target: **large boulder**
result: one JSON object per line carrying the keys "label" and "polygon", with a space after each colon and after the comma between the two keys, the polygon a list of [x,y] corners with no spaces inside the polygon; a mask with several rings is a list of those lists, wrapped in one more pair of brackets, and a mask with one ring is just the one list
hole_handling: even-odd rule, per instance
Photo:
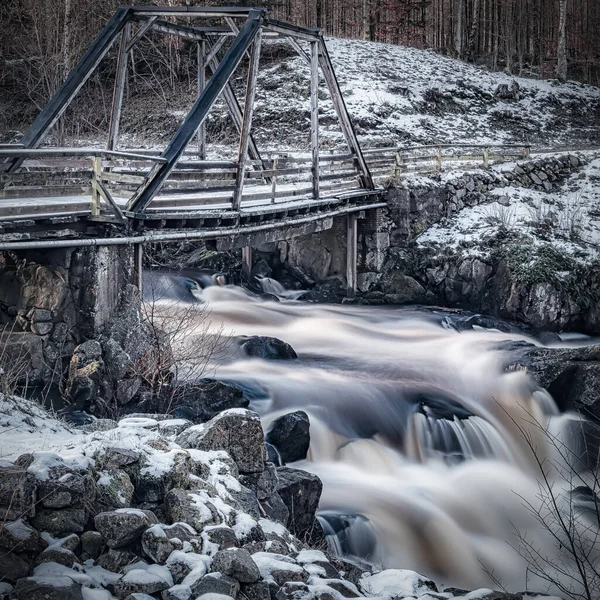
{"label": "large boulder", "polygon": [[109,548],[119,548],[127,545],[139,539],[144,531],[149,527],[157,523],[156,517],[151,511],[128,508],[100,513],[94,519],[95,528],[102,534]]}
{"label": "large boulder", "polygon": [[508,354],[507,368],[524,368],[540,386],[548,390],[561,410],[581,412],[585,416],[596,421],[600,420],[600,397],[597,392],[600,387],[600,345],[594,345],[581,348],[543,348],[520,342],[503,345]]}
{"label": "large boulder", "polygon": [[59,509],[71,507],[84,509],[91,506],[95,500],[96,495],[95,482],[87,470],[87,462],[68,464],[58,455],[50,452],[38,452],[33,455],[34,459],[28,470],[38,478],[38,496],[41,507],[51,509]]}
{"label": "large boulder", "polygon": [[289,511],[289,519],[286,525],[291,532],[301,538],[311,534],[315,523],[315,516],[318,506],[322,490],[322,482],[316,475],[300,470],[281,466],[278,470],[279,481],[277,491]]}
{"label": "large boulder", "polygon": [[231,598],[237,598],[240,587],[240,583],[231,577],[218,573],[210,573],[200,579],[196,584],[191,587],[193,596],[199,599],[210,600],[223,600]]}
{"label": "large boulder", "polygon": [[199,384],[186,386],[176,391],[176,405],[172,412],[173,417],[187,419],[195,423],[202,423],[209,420],[222,411],[234,408],[248,408],[249,402],[242,390],[229,384],[217,381],[203,380]]}
{"label": "large boulder", "polygon": [[264,464],[267,455],[262,427],[259,414],[245,409],[231,409],[223,412],[204,424],[194,426],[181,433],[176,439],[176,443],[183,448],[191,448],[205,451],[226,450],[236,463],[240,473],[255,473],[264,471]]}
{"label": "large boulder", "polygon": [[34,517],[30,519],[31,524],[39,531],[43,531],[55,536],[66,535],[72,533],[82,533],[85,529],[89,519],[90,515],[88,508],[69,507],[62,509],[38,509]]}
{"label": "large boulder", "polygon": [[217,552],[213,558],[212,566],[212,570],[234,578],[241,583],[252,583],[257,582],[260,578],[260,572],[258,567],[247,550],[240,548],[231,548]]}
{"label": "large boulder", "polygon": [[285,360],[296,359],[297,355],[293,348],[287,343],[276,338],[263,336],[252,336],[242,343],[241,349],[247,356],[265,359],[276,360]]}
{"label": "large boulder", "polygon": [[266,441],[274,446],[278,451],[280,459],[284,463],[293,462],[305,459],[307,455],[310,443],[310,425],[308,415],[302,409],[294,412],[286,414],[276,419],[272,424],[266,435]]}

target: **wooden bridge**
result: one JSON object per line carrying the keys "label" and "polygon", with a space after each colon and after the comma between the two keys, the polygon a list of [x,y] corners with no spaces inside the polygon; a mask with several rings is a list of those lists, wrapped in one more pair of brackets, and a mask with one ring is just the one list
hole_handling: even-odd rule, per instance
{"label": "wooden bridge", "polygon": [[[76,245],[106,245],[143,242],[152,239],[200,239],[227,235],[244,228],[263,229],[350,213],[381,205],[380,195],[356,135],[320,30],[295,26],[270,19],[264,9],[199,7],[121,7],[114,15],[18,144],[0,145],[0,250]],[[198,97],[164,151],[127,150],[120,147],[119,128],[123,104],[129,52],[150,31],[184,38],[196,44],[198,67]],[[286,40],[310,65],[310,151],[304,156],[262,154],[252,134],[252,121],[262,39],[279,38]],[[41,146],[45,137],[116,42],[118,41],[117,64],[110,123],[105,148],[61,148]],[[236,160],[206,160],[207,140],[204,122],[218,98],[223,98],[240,136]],[[321,153],[319,141],[319,84],[327,87],[348,149],[333,155]],[[247,78],[244,101],[238,100],[230,80],[243,61],[247,61]]]}

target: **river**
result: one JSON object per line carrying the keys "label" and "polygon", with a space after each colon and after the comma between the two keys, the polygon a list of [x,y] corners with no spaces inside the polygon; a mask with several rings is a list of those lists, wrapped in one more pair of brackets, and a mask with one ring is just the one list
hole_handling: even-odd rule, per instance
{"label": "river", "polygon": [[[186,312],[185,344],[211,337],[272,336],[290,343],[299,359],[284,361],[251,359],[241,355],[235,342],[204,361],[212,376],[256,391],[251,407],[261,414],[265,430],[278,415],[299,409],[309,414],[311,441],[307,460],[292,465],[316,473],[324,483],[319,516],[332,551],[357,556],[381,567],[412,569],[445,584],[471,589],[479,587],[560,591],[560,585],[573,590],[581,588],[574,554],[565,549],[574,537],[592,564],[599,559],[595,530],[572,489],[584,485],[586,476],[572,467],[571,452],[577,453],[577,416],[560,414],[552,398],[522,371],[506,371],[506,340],[530,340],[517,331],[503,332],[479,328],[458,332],[455,312],[431,309],[312,304],[293,299],[275,282],[265,282],[266,290],[281,297],[261,298],[235,286],[208,285],[216,278],[202,278],[203,288],[189,279],[168,278],[169,298],[158,302],[157,320]],[[549,588],[546,579],[563,583]]]}

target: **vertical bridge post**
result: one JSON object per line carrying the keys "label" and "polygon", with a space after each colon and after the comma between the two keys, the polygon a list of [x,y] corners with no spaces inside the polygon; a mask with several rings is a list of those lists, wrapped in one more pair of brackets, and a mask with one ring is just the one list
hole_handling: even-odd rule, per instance
{"label": "vertical bridge post", "polygon": [[246,275],[249,279],[252,271],[252,247],[248,245],[242,247],[242,273]]}
{"label": "vertical bridge post", "polygon": [[310,88],[311,96],[311,140],[312,162],[312,192],[314,200],[319,198],[319,141],[318,120],[319,116],[318,109],[319,53],[318,42],[315,41],[310,43],[311,49],[311,84]]}
{"label": "vertical bridge post", "polygon": [[232,206],[233,210],[239,210],[241,206],[245,174],[248,157],[249,144],[252,121],[257,78],[260,58],[262,33],[259,29],[253,43],[248,75],[242,126],[240,138],[240,143],[238,155],[238,163],[235,184],[235,188],[233,193]]}
{"label": "vertical bridge post", "polygon": [[356,293],[357,285],[357,216],[354,212],[347,215],[347,238],[346,261],[346,270],[347,290],[346,294],[348,298],[354,298]]}
{"label": "vertical bridge post", "polygon": [[131,34],[131,22],[127,22],[121,34],[117,64],[117,70],[113,93],[112,107],[107,145],[107,149],[112,150],[116,149],[118,145],[118,138],[125,86],[126,86],[129,45]]}
{"label": "vertical bridge post", "polygon": [[[206,42],[203,40],[197,42],[197,96],[201,95],[206,85]],[[206,127],[204,122],[202,122],[198,131],[198,153],[200,161],[206,159]]]}

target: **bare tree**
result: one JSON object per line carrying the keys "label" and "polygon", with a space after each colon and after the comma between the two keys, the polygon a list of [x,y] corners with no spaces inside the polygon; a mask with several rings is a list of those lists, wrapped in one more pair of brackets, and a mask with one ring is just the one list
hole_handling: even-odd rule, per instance
{"label": "bare tree", "polygon": [[[527,562],[529,572],[547,585],[548,591],[557,590],[567,600],[595,600],[600,597],[600,478],[599,467],[600,429],[581,417],[569,420],[570,429],[565,430],[571,439],[566,439],[564,428],[557,432],[552,429],[549,423],[542,423],[528,412],[524,423],[519,423],[509,415],[533,457],[537,473],[538,493],[535,501],[522,497],[524,506],[552,541],[552,547],[548,547],[518,528],[514,531],[517,541],[515,548]],[[550,452],[543,451],[538,445],[539,433],[547,442]]]}
{"label": "bare tree", "polygon": [[557,76],[559,80],[565,82],[567,79],[567,37],[566,32],[567,10],[567,0],[559,0],[559,21],[558,36],[557,59]]}

